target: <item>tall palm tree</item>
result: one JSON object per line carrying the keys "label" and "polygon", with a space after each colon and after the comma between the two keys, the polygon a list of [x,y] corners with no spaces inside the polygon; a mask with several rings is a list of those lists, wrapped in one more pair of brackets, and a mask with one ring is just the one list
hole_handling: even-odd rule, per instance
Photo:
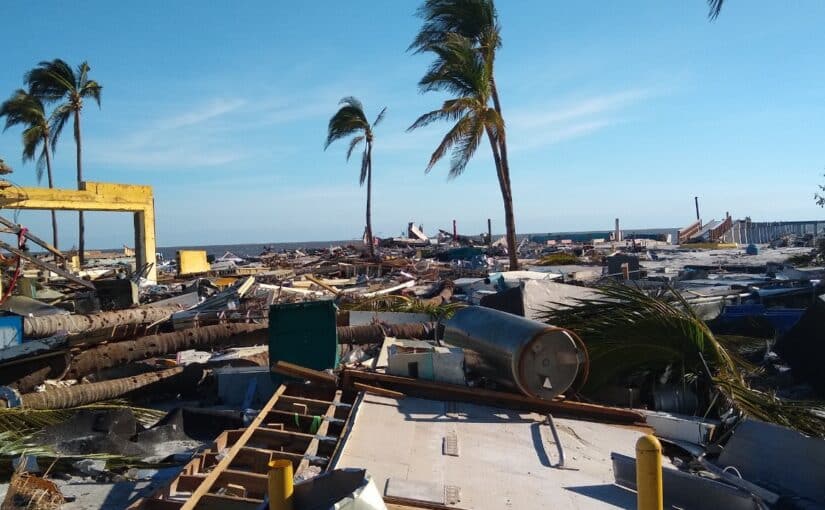
{"label": "tall palm tree", "polygon": [[[54,149],[65,124],[72,116],[74,123],[74,136],[76,144],[76,164],[78,188],[80,188],[83,178],[82,167],[81,114],[84,98],[92,98],[100,106],[101,85],[88,77],[90,67],[85,60],[75,69],[59,58],[52,61],[41,61],[37,67],[27,73],[26,80],[32,93],[47,102],[64,100],[57,105],[51,116],[51,142]],[[79,211],[79,226],[78,253],[81,264],[84,262],[85,234],[83,211]]]}
{"label": "tall palm tree", "polygon": [[[35,168],[38,182],[42,180],[44,169],[47,175],[49,188],[53,188],[54,184],[50,151],[50,129],[43,103],[39,98],[19,88],[10,98],[0,105],[0,117],[6,117],[4,130],[16,125],[25,126],[22,134],[23,150],[23,162],[33,160],[40,149]],[[53,247],[58,248],[58,230],[56,216],[56,212],[52,209],[51,214],[53,237]]]}
{"label": "tall palm tree", "polygon": [[[409,48],[416,53],[431,52],[437,58],[419,83],[422,92],[433,90],[445,90],[463,97],[472,97],[475,106],[470,109],[480,113],[491,109],[496,115],[488,113],[479,116],[489,126],[481,130],[487,132],[493,153],[505,210],[506,237],[511,269],[518,269],[516,234],[505,129],[500,99],[495,80],[494,67],[496,52],[501,45],[500,28],[493,0],[427,0],[417,13],[425,22]],[[461,115],[455,108],[466,101],[451,104],[448,100],[440,111],[448,115],[438,116],[436,111],[425,114],[410,129],[425,125],[435,120],[458,120]],[[433,155],[428,170],[443,156],[446,149],[460,139],[460,130],[453,128]],[[454,177],[461,173],[466,165],[465,160],[457,173],[454,165],[449,176]],[[444,144],[453,133],[457,138],[445,148]],[[477,146],[477,142],[466,156],[467,161]],[[463,79],[471,76],[473,81],[461,83]],[[460,162],[465,157],[455,154]],[[481,77],[486,83],[477,82]],[[492,108],[487,106],[492,101]]]}
{"label": "tall palm tree", "polygon": [[367,119],[361,102],[352,96],[341,99],[338,105],[344,105],[331,117],[328,127],[328,134],[325,144],[325,151],[332,142],[352,135],[346,157],[348,161],[357,146],[365,142],[362,158],[360,177],[360,185],[367,183],[366,221],[366,238],[369,248],[370,257],[374,258],[375,256],[371,223],[371,192],[372,170],[372,152],[374,136],[374,128],[380,123],[384,116],[387,108],[383,107],[371,125]]}

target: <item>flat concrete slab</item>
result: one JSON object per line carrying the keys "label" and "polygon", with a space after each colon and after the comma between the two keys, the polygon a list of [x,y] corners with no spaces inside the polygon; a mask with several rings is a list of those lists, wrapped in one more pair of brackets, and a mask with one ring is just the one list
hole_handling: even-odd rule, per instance
{"label": "flat concrete slab", "polygon": [[[413,494],[418,490],[430,500],[443,498],[448,506],[480,510],[551,508],[594,509],[636,508],[635,494],[614,485],[610,453],[614,451],[635,457],[635,441],[644,433],[640,430],[597,423],[563,419],[554,419],[565,453],[565,469],[558,468],[559,454],[544,416],[469,404],[407,398],[400,400],[366,394],[355,410],[354,423],[334,467],[365,467],[383,494],[406,490]],[[444,441],[456,442],[457,456],[445,454]]]}

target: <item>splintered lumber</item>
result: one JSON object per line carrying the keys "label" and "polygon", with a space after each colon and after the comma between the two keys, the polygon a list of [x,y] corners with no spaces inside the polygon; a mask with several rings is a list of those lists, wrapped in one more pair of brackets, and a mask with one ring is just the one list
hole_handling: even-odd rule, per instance
{"label": "splintered lumber", "polygon": [[353,326],[338,326],[337,331],[339,344],[369,344],[382,343],[387,336],[399,338],[410,339],[430,340],[435,339],[435,333],[438,325],[435,322],[425,323],[389,324],[385,325],[377,324]]}
{"label": "splintered lumber", "polygon": [[179,309],[173,307],[161,307],[157,308],[140,308],[101,312],[87,315],[75,314],[57,314],[33,317],[24,317],[23,321],[24,333],[25,338],[43,338],[52,336],[61,331],[65,331],[71,335],[87,334],[107,329],[113,329],[119,326],[130,325],[149,324],[169,318],[172,313]]}
{"label": "splintered lumber", "polygon": [[266,325],[254,324],[231,323],[186,329],[182,331],[145,336],[134,340],[122,341],[99,345],[86,349],[73,357],[67,374],[68,378],[79,378],[106,369],[149,358],[170,354],[189,349],[209,348],[220,345],[234,345],[245,346],[267,343],[268,329]]}
{"label": "splintered lumber", "polygon": [[[179,388],[184,367],[175,367],[165,370],[142,374],[130,377],[99,382],[54,388],[46,391],[21,395],[21,407],[29,409],[64,409],[122,397],[126,394],[149,386],[162,385],[167,388]],[[0,400],[0,407],[5,405],[5,401]]]}
{"label": "splintered lumber", "polygon": [[342,379],[347,384],[365,382],[382,385],[409,395],[432,399],[461,401],[497,407],[523,409],[536,412],[557,414],[577,418],[616,423],[645,423],[644,415],[635,411],[592,404],[564,401],[550,401],[514,394],[431,381],[356,370],[345,370]]}
{"label": "splintered lumber", "polygon": [[95,288],[94,284],[89,281],[84,280],[61,268],[55,265],[38,259],[34,256],[24,251],[14,247],[3,241],[0,241],[0,247],[28,261],[34,265],[46,270],[57,274],[70,281],[94,290]]}

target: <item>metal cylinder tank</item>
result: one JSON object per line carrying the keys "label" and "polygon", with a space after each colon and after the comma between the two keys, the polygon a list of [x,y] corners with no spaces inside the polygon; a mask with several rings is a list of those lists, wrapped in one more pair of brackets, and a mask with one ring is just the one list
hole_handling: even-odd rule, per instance
{"label": "metal cylinder tank", "polygon": [[581,359],[579,345],[570,331],[486,307],[471,306],[458,310],[453,317],[443,322],[445,343],[464,349],[468,370],[501,384],[512,387],[528,396],[549,400],[558,396],[571,386],[577,375]]}

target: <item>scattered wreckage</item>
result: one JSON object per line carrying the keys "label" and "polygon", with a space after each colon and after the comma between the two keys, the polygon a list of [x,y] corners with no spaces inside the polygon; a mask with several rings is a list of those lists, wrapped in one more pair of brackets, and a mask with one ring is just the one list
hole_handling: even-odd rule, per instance
{"label": "scattered wreckage", "polygon": [[[413,223],[406,238],[382,241],[380,260],[370,260],[354,247],[264,253],[254,257],[225,253],[202,270],[207,257],[186,255],[159,268],[159,282],[148,281],[146,267],[128,271],[119,256],[95,260],[98,269],[81,279],[68,269],[50,270],[61,257],[30,254],[2,305],[0,364],[0,461],[9,484],[5,500],[14,507],[56,508],[80,494],[77,478],[90,479],[103,490],[124,482],[143,489],[113,504],[134,509],[259,508],[281,497],[300,509],[355,500],[365,508],[471,508],[530,507],[561,496],[583,507],[633,506],[636,491],[634,442],[652,432],[664,445],[664,502],[684,508],[815,508],[825,506],[819,459],[825,433],[819,366],[822,268],[789,266],[784,260],[810,249],[803,247],[763,248],[755,257],[740,249],[702,251],[669,249],[652,242],[640,253],[636,239],[622,251],[622,245],[522,243],[523,270],[510,271],[492,239],[442,234],[449,246],[432,243]],[[506,483],[491,486],[483,475],[508,472]]]}

